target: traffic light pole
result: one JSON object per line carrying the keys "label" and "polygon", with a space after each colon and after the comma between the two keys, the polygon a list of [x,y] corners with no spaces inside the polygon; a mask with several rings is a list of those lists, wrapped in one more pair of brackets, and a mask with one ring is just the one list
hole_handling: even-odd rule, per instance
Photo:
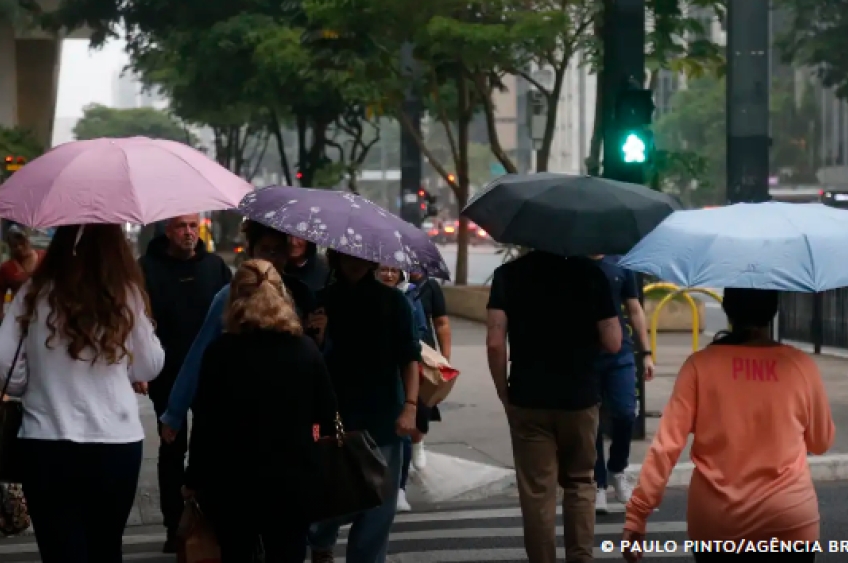
{"label": "traffic light pole", "polygon": [[[400,203],[400,218],[420,228],[422,221],[422,215],[418,192],[422,184],[422,156],[414,135],[421,136],[422,105],[416,94],[414,88],[410,87],[407,91],[402,110],[415,131],[413,134],[404,127],[401,128],[401,168]],[[415,77],[415,64],[411,44],[406,44],[402,51],[402,65],[410,77]]]}
{"label": "traffic light pole", "polygon": [[645,82],[645,0],[606,0],[604,17],[603,94],[604,138],[603,147],[603,176],[611,179],[640,184],[644,183],[644,166],[624,166],[619,156],[622,125],[621,118],[616,111],[621,93],[629,89],[643,89]]}
{"label": "traffic light pole", "polygon": [[770,0],[728,0],[727,65],[726,100],[727,140],[727,203],[761,202],[770,200],[768,183],[770,139],[769,134],[769,101],[770,79],[769,56]]}
{"label": "traffic light pole", "polygon": [[[604,44],[602,93],[604,134],[603,151],[603,177],[640,184],[644,183],[644,166],[624,166],[619,154],[621,123],[617,123],[616,110],[620,93],[628,89],[642,89],[645,83],[645,0],[605,0],[604,27]],[[637,360],[637,395],[638,411],[632,436],[636,439],[646,439],[646,407],[644,374],[642,362]],[[640,290],[640,301],[644,300]],[[640,289],[642,284],[639,275]]]}

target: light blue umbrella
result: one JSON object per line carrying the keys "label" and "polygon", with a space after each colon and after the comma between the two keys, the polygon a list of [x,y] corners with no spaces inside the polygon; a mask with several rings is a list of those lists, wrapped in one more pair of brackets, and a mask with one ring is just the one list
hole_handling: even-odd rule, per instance
{"label": "light blue umbrella", "polygon": [[620,262],[621,267],[648,274],[683,287],[699,287],[716,288],[730,287],[805,292],[817,292],[848,286],[848,211],[817,204],[769,203],[738,204],[717,208],[674,212],[635,246]]}

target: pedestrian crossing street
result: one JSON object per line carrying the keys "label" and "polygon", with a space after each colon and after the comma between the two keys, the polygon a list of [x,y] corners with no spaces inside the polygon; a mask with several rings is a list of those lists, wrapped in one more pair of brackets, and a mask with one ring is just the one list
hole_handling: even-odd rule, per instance
{"label": "pedestrian crossing street", "polygon": [[[391,537],[388,563],[482,563],[527,561],[523,546],[523,533],[520,509],[513,504],[509,506],[406,513],[397,515]],[[160,554],[165,535],[149,527],[140,529],[129,529],[124,541],[126,561],[142,561],[152,563],[173,563],[176,557]],[[676,540],[680,548],[677,553],[659,553],[648,555],[648,559],[662,558],[670,563],[692,562],[692,558],[681,553],[686,526],[684,521],[662,521],[662,512],[658,511],[651,519],[649,526],[650,539],[659,541]],[[610,514],[597,516],[595,559],[600,560],[622,560],[621,553],[616,549],[608,554],[599,548],[604,540],[619,542],[625,513],[623,505],[610,504]],[[33,536],[0,539],[0,560],[4,563],[32,563],[40,561]],[[336,562],[345,563],[346,530],[342,532],[337,548]],[[558,526],[560,560],[565,560],[561,541],[562,527]]]}

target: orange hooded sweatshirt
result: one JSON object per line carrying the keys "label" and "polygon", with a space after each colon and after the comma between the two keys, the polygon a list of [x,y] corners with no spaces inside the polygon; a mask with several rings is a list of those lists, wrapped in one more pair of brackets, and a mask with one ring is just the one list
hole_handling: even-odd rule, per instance
{"label": "orange hooded sweatshirt", "polygon": [[762,346],[712,345],[690,356],[681,369],[671,397],[663,413],[658,430],[641,470],[638,484],[627,507],[625,529],[645,534],[647,518],[661,502],[670,475],[690,434],[695,434],[690,456],[694,465],[689,491],[687,514],[689,537],[695,540],[766,540],[774,537],[787,540],[819,540],[819,515],[817,499],[807,459],[807,453],[824,454],[833,444],[835,429],[820,373],[815,362],[800,350],[784,345]]}

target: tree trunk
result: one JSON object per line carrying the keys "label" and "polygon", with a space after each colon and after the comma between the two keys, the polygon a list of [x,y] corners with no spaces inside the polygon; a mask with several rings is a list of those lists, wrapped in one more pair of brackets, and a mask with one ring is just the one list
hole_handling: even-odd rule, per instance
{"label": "tree trunk", "polygon": [[597,84],[593,127],[589,151],[589,155],[586,160],[587,171],[589,176],[600,176],[601,172],[601,152],[603,140],[604,126],[604,97],[602,85],[604,78],[602,68],[596,73],[596,80]]}
{"label": "tree trunk", "polygon": [[545,130],[541,147],[537,154],[535,172],[547,172],[548,170],[551,149],[555,134],[558,112],[558,101],[560,97],[566,72],[568,67],[568,59],[565,60],[562,67],[555,70],[555,81],[552,89],[550,93],[545,92],[545,100],[547,107]]}
{"label": "tree trunk", "polygon": [[[457,79],[459,112],[457,126],[457,160],[456,164],[458,185],[455,191],[459,211],[464,208],[468,201],[470,188],[469,167],[469,128],[473,110],[470,93],[468,89],[469,83],[461,73]],[[454,283],[458,285],[468,285],[468,252],[469,242],[468,219],[460,214],[457,237],[457,259]]]}

